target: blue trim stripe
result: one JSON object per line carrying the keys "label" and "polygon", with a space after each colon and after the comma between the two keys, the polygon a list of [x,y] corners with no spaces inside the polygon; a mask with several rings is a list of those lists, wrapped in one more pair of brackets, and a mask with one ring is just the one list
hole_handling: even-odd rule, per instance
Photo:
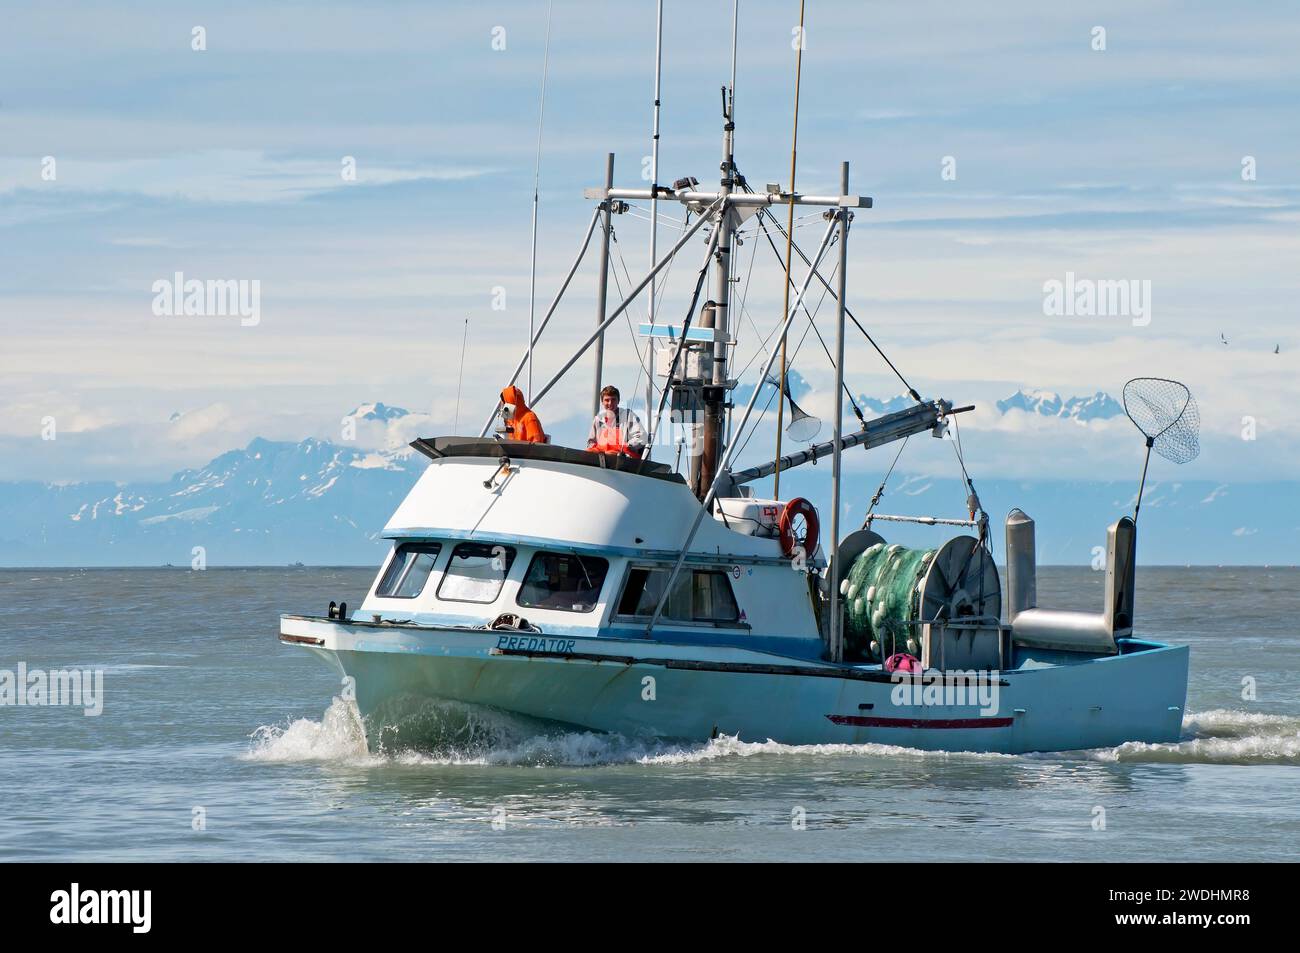
{"label": "blue trim stripe", "polygon": [[[567,551],[653,560],[676,560],[679,551],[653,549],[641,547],[614,546],[516,534],[500,533],[485,534],[467,530],[423,527],[385,529],[381,534],[382,538],[408,540],[471,540],[485,542],[499,542],[557,551]],[[687,554],[686,562],[693,564],[722,565],[769,565],[788,568],[790,560],[779,556],[770,557],[742,554],[692,553]],[[825,568],[825,560],[808,560],[809,566],[814,569]]]}

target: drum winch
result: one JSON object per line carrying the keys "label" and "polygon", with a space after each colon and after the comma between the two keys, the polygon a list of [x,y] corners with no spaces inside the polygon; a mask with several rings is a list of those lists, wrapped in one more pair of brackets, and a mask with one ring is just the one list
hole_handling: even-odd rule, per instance
{"label": "drum winch", "polygon": [[1001,589],[997,568],[986,546],[974,536],[955,536],[937,549],[919,550],[887,542],[866,530],[874,540],[852,560],[848,573],[840,582],[840,593],[843,598],[845,653],[880,661],[898,652],[920,655],[922,623],[999,620],[1001,605]]}

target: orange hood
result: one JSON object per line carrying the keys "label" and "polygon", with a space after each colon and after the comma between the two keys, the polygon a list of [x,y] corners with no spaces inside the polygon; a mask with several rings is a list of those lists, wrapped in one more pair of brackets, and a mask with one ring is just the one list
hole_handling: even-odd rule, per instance
{"label": "orange hood", "polygon": [[518,387],[512,385],[503,389],[501,393],[501,399],[504,404],[514,405],[517,409],[517,413],[520,417],[529,410],[524,400],[524,396],[522,392]]}

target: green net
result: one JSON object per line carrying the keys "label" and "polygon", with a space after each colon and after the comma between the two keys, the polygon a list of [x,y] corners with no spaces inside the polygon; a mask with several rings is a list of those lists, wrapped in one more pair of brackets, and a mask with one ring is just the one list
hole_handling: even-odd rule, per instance
{"label": "green net", "polygon": [[935,550],[913,550],[898,544],[888,545],[878,542],[859,555],[841,585],[844,609],[845,646],[848,651],[878,661],[896,652],[907,651],[907,638],[919,638],[917,627],[910,624],[917,616],[917,588],[935,554]]}

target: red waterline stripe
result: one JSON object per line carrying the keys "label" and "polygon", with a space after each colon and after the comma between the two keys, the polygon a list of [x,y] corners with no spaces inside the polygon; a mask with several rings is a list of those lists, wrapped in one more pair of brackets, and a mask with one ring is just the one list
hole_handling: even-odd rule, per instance
{"label": "red waterline stripe", "polygon": [[846,726],[927,729],[964,729],[1009,727],[1013,722],[1013,718],[921,719],[895,718],[842,715],[826,715],[834,724]]}

